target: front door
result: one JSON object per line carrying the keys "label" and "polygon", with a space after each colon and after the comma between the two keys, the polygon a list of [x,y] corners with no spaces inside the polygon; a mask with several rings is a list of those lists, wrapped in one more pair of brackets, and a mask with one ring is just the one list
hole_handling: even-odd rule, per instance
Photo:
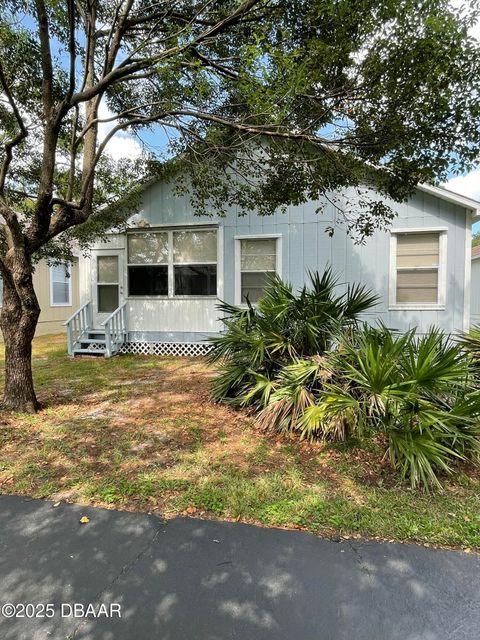
{"label": "front door", "polygon": [[94,279],[93,277],[94,287],[93,298],[94,302],[95,326],[99,327],[118,306],[123,303],[124,299],[123,272],[123,251],[110,251],[98,253],[94,257]]}

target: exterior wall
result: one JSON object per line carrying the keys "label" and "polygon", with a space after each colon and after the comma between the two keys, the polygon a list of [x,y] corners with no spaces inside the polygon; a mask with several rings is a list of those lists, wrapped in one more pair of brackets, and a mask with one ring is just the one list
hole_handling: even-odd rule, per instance
{"label": "exterior wall", "polygon": [[480,259],[478,257],[471,262],[471,284],[472,282],[471,291],[471,325],[480,324]]}
{"label": "exterior wall", "polygon": [[[285,213],[279,212],[272,216],[261,217],[253,213],[240,217],[233,207],[224,218],[194,216],[187,196],[177,197],[169,185],[159,183],[149,187],[144,194],[143,210],[131,218],[131,227],[136,227],[139,220],[146,220],[151,227],[214,224],[219,226],[221,254],[218,262],[219,286],[219,298],[235,304],[235,266],[236,236],[276,234],[281,237],[281,276],[298,288],[304,284],[308,270],[322,270],[328,265],[332,266],[341,283],[360,283],[372,288],[381,298],[376,308],[364,318],[372,322],[380,319],[389,327],[403,331],[415,326],[422,332],[435,325],[450,333],[468,328],[468,301],[464,297],[465,287],[469,280],[466,238],[469,232],[470,220],[465,208],[444,201],[420,190],[405,204],[391,203],[398,214],[392,225],[393,230],[406,229],[413,230],[432,229],[445,230],[447,234],[446,301],[445,307],[440,309],[393,309],[389,306],[390,232],[377,232],[362,245],[355,244],[341,225],[336,225],[333,237],[328,237],[327,228],[335,224],[333,206],[327,202],[311,202],[298,206],[288,207]],[[221,328],[214,300],[200,298],[185,300],[137,299],[128,300],[130,339],[163,340],[165,336],[196,335],[215,333]],[[126,253],[124,237],[115,235],[110,242],[97,245],[96,251],[117,247]],[[126,262],[125,258],[124,289],[126,293]]]}
{"label": "exterior wall", "polygon": [[74,261],[71,271],[72,285],[72,304],[69,306],[51,306],[50,295],[50,282],[49,267],[46,261],[42,260],[36,266],[33,279],[35,289],[41,310],[39,321],[37,326],[36,335],[42,335],[66,332],[63,323],[79,306],[79,288],[78,284],[79,276],[78,260]]}

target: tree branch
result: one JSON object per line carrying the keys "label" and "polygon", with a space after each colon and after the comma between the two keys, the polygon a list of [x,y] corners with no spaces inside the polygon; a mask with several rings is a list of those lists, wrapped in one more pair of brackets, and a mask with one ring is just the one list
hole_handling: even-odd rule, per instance
{"label": "tree branch", "polygon": [[42,0],[36,0],[36,9],[40,43],[41,61],[43,75],[42,80],[42,93],[44,108],[44,116],[48,121],[51,117],[51,112],[53,104],[53,70],[50,46],[50,40],[48,18],[44,1]]}
{"label": "tree branch", "polygon": [[28,133],[21,115],[17,107],[16,103],[10,90],[5,76],[2,64],[0,60],[0,83],[14,114],[16,120],[19,126],[20,130],[10,141],[6,142],[4,146],[5,150],[5,155],[0,172],[0,198],[4,201],[5,193],[5,184],[7,175],[13,156],[13,148],[18,145],[27,137]]}

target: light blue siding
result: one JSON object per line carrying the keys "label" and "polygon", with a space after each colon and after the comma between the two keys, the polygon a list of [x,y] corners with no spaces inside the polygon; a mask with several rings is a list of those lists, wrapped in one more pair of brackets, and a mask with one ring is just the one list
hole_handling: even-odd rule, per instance
{"label": "light blue siding", "polygon": [[[325,231],[335,222],[332,204],[326,202],[322,212],[315,213],[321,202],[310,202],[303,205],[288,207],[286,212],[267,217],[260,217],[254,213],[238,217],[236,209],[232,207],[225,218],[194,216],[188,196],[177,196],[169,184],[155,184],[145,191],[142,210],[133,220],[145,219],[152,227],[167,225],[216,224],[223,227],[223,254],[224,300],[235,303],[235,237],[240,235],[279,234],[282,239],[282,276],[297,288],[304,284],[308,268],[321,271],[328,265],[332,266],[341,283],[359,282],[370,287],[380,295],[380,302],[374,311],[366,316],[370,322],[380,319],[389,326],[402,331],[415,326],[422,332],[432,325],[437,325],[449,333],[464,329],[465,242],[468,217],[465,209],[418,190],[407,203],[390,203],[397,213],[391,229],[414,229],[443,228],[447,229],[447,288],[445,310],[401,310],[389,309],[389,282],[390,232],[378,231],[362,245],[356,244],[347,234],[344,226],[336,224],[333,238]],[[480,300],[478,300],[478,312],[480,321]],[[164,330],[159,324],[158,331]]]}

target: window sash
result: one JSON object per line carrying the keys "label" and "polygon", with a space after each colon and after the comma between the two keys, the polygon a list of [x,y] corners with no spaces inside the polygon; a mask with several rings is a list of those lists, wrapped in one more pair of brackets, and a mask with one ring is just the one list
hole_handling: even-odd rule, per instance
{"label": "window sash", "polygon": [[214,230],[189,230],[177,230],[172,232],[172,242],[173,264],[176,265],[217,264],[217,232]]}
{"label": "window sash", "polygon": [[[119,271],[119,261],[118,256],[114,255],[97,255],[97,284],[119,284],[119,280],[120,276]],[[114,279],[109,279],[111,274],[108,274],[108,266],[105,270],[101,265],[102,263],[106,265],[110,264],[110,269],[113,265],[112,273],[111,276],[115,275]],[[108,278],[104,278],[105,275]]]}
{"label": "window sash", "polygon": [[237,267],[238,271],[236,300],[237,304],[246,304],[247,295],[252,304],[256,303],[263,294],[269,276],[278,273],[279,247],[279,236],[264,236],[237,238]]}
{"label": "window sash", "polygon": [[[168,264],[169,259],[169,245],[168,232],[164,231],[162,232],[141,232],[129,233],[127,236],[127,260],[129,265],[145,265]],[[147,245],[142,256],[141,249],[141,240]],[[140,246],[135,249],[135,243]],[[147,260],[153,256],[154,260]]]}
{"label": "window sash", "polygon": [[[98,313],[111,313],[117,309],[119,305],[119,288],[118,284],[110,283],[97,283],[97,301]],[[113,296],[109,298],[109,293],[113,293]]]}
{"label": "window sash", "polygon": [[72,278],[71,274],[72,266],[66,263],[59,263],[61,264],[50,265],[49,269],[50,289],[50,307],[57,307],[72,306]]}
{"label": "window sash", "polygon": [[446,231],[441,229],[424,231],[420,230],[392,233],[391,288],[390,305],[404,307],[437,307],[445,304],[446,282],[445,278],[446,238]]}

